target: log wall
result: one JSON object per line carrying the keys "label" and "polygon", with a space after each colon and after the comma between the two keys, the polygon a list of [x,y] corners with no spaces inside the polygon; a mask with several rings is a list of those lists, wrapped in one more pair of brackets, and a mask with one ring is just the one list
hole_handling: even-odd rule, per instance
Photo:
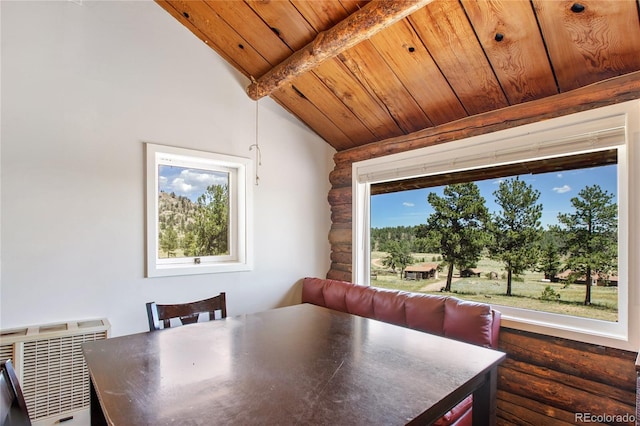
{"label": "log wall", "polygon": [[[498,425],[571,425],[583,423],[594,424],[635,424],[630,421],[635,412],[636,385],[635,362],[636,353],[515,330],[502,328],[500,338],[499,349],[507,353],[507,359],[500,365],[498,373]],[[604,414],[611,416],[603,422],[585,422],[586,416],[600,416]]]}
{"label": "log wall", "polygon": [[[500,424],[562,425],[576,423],[575,413],[584,411],[594,415],[635,413],[635,353],[633,353],[504,329],[501,336],[501,349],[507,352],[508,358],[500,369],[498,403]],[[328,195],[332,221],[329,237],[331,248],[331,265],[326,278],[352,281],[352,210],[351,169],[354,162],[429,146],[506,129],[535,122],[640,98],[640,71],[541,100],[530,102],[475,116],[403,136],[339,152],[334,156],[335,166],[329,177],[332,186]]]}

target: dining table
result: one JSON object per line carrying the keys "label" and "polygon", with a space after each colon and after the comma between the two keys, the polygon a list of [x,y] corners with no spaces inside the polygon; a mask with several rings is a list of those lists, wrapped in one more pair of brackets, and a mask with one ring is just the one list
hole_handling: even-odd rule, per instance
{"label": "dining table", "polygon": [[265,311],[149,332],[121,336],[81,344],[90,378],[90,413],[92,425],[138,426],[147,425],[379,425],[431,424],[469,395],[473,393],[473,424],[492,425],[496,420],[497,367],[506,355],[499,351],[310,304],[299,304]]}

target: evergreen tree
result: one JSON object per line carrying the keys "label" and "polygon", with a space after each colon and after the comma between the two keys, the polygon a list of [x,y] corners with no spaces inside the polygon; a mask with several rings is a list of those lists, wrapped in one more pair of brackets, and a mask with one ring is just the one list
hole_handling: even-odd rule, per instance
{"label": "evergreen tree", "polygon": [[198,207],[195,230],[197,250],[196,256],[207,256],[228,254],[229,250],[229,202],[228,185],[212,185],[207,188],[207,191],[200,196],[197,201]]}
{"label": "evergreen tree", "polygon": [[599,185],[586,186],[579,192],[577,197],[570,199],[575,212],[558,214],[558,219],[565,232],[567,258],[567,267],[576,273],[584,274],[586,280],[585,305],[589,305],[591,301],[591,285],[593,273],[608,273],[617,268],[617,204],[613,202],[613,195],[601,189]]}
{"label": "evergreen tree", "polygon": [[451,291],[451,286],[454,267],[459,264],[464,267],[475,264],[480,258],[487,241],[485,226],[489,216],[484,200],[475,182],[447,185],[444,189],[443,198],[434,193],[428,194],[428,201],[435,211],[427,219],[427,228],[432,237],[438,241],[444,264],[448,266],[448,270],[445,291]]}
{"label": "evergreen tree", "polygon": [[542,205],[536,203],[541,193],[517,177],[504,180],[500,184],[498,190],[494,191],[495,201],[503,210],[493,215],[491,228],[493,237],[493,243],[490,247],[490,253],[493,258],[504,262],[507,273],[507,286],[506,295],[511,296],[512,292],[512,279],[514,274],[518,275],[537,264],[538,256],[538,244],[540,240],[542,229],[540,221],[542,213]]}
{"label": "evergreen tree", "polygon": [[[395,241],[408,241],[413,246],[417,239],[416,226],[397,226],[395,227],[371,228],[370,232],[371,246],[371,251],[389,251],[389,243]],[[424,242],[418,242],[419,247],[424,247]],[[420,250],[411,249],[415,252]]]}
{"label": "evergreen tree", "polygon": [[181,244],[184,254],[184,256],[188,257],[192,257],[197,255],[197,251],[196,240],[195,236],[193,232],[186,232],[183,239]]}
{"label": "evergreen tree", "polygon": [[404,241],[391,241],[387,243],[387,249],[388,255],[383,260],[383,265],[391,268],[394,273],[398,268],[400,271],[400,275],[402,276],[406,266],[413,263],[413,257],[412,259],[410,248],[408,243]]}
{"label": "evergreen tree", "polygon": [[178,247],[178,236],[176,230],[171,226],[170,226],[160,233],[160,246],[161,250],[167,252],[167,257],[175,257],[175,251]]}
{"label": "evergreen tree", "polygon": [[561,253],[560,248],[562,246],[561,239],[557,226],[550,226],[548,230],[544,232],[540,246],[540,256],[536,271],[545,273],[544,274],[545,279],[554,280],[562,265]]}

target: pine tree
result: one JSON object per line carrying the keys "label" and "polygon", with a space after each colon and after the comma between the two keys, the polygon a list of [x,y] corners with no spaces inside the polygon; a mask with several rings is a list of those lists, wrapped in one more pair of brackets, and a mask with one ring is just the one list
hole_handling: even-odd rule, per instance
{"label": "pine tree", "polygon": [[428,194],[428,201],[435,211],[427,219],[427,228],[430,234],[438,241],[444,264],[448,266],[448,270],[445,291],[451,291],[454,266],[469,267],[478,261],[487,242],[487,236],[485,226],[489,216],[484,200],[475,182],[447,185],[444,189],[443,198],[434,193]]}
{"label": "pine tree", "polygon": [[591,302],[591,290],[592,276],[597,273],[606,274],[617,268],[617,204],[613,202],[613,195],[601,189],[599,185],[587,186],[580,191],[577,197],[571,198],[571,203],[576,212],[559,214],[558,219],[564,231],[567,255],[567,267],[576,273],[584,274],[586,281],[586,287],[584,304],[588,306]]}
{"label": "pine tree", "polygon": [[229,250],[229,202],[228,185],[212,185],[208,187],[206,192],[197,199],[198,207],[195,232],[199,256],[207,256],[228,254]]}
{"label": "pine tree", "polygon": [[175,257],[175,251],[178,247],[178,236],[173,226],[168,226],[165,231],[161,232],[160,237],[160,247],[163,251],[167,252],[167,257]]}
{"label": "pine tree", "polygon": [[490,248],[490,253],[493,258],[504,262],[507,273],[507,283],[506,296],[512,296],[512,279],[514,274],[519,275],[529,268],[533,268],[537,263],[539,253],[538,248],[542,230],[540,220],[542,213],[542,205],[536,203],[541,193],[517,177],[504,180],[499,184],[499,188],[493,193],[496,198],[496,203],[503,209],[492,216],[491,230],[493,237],[493,243]]}
{"label": "pine tree", "polygon": [[399,268],[401,277],[406,266],[413,263],[413,256],[412,258],[409,244],[405,241],[390,241],[387,248],[388,254],[383,260],[383,265],[391,268],[394,272]]}

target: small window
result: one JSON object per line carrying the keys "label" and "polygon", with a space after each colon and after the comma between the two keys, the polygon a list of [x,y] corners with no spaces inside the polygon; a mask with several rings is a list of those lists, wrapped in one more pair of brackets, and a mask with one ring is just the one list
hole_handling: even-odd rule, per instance
{"label": "small window", "polygon": [[247,175],[251,166],[250,159],[178,148],[146,144],[147,168],[147,277],[238,271],[251,269],[250,247],[248,243],[250,195],[251,186],[247,184]]}

